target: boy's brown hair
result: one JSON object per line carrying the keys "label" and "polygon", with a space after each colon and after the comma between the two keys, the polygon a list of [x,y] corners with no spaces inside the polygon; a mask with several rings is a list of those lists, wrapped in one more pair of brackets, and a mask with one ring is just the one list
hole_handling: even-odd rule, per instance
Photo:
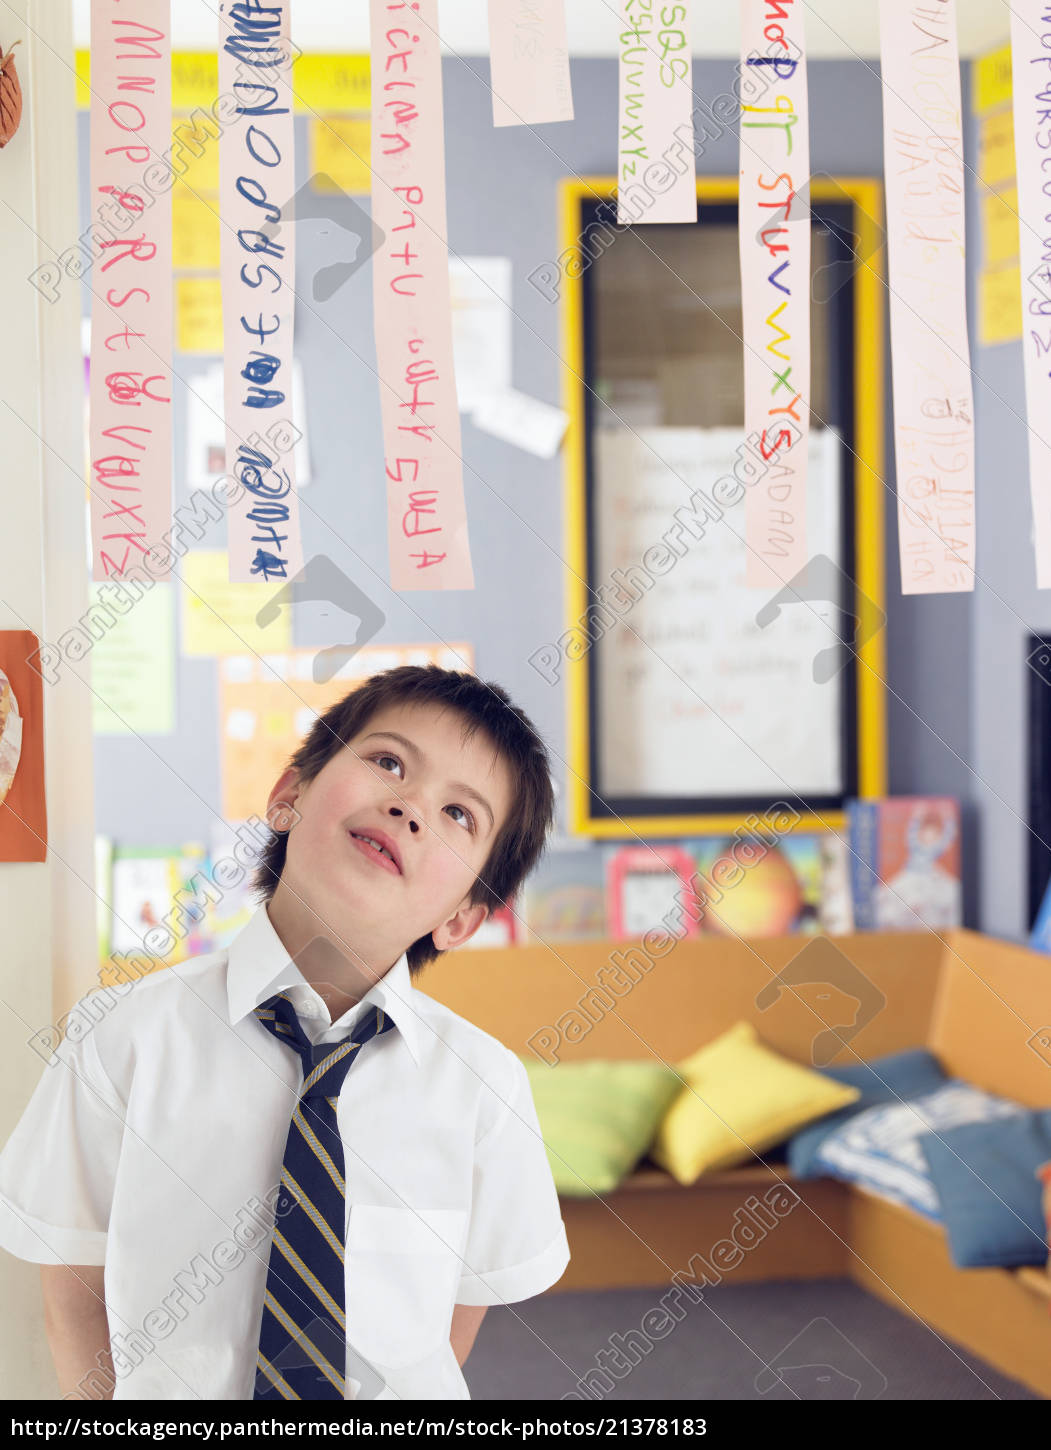
{"label": "boy's brown hair", "polygon": [[[468,674],[429,665],[400,667],[372,676],[319,716],[289,762],[305,783],[318,775],[325,764],[370,722],[379,710],[398,704],[431,704],[456,711],[465,719],[465,740],[482,730],[508,765],[515,790],[511,810],[469,895],[471,904],[485,905],[490,912],[509,903],[540,857],[553,817],[554,797],[547,751],[531,722],[500,686]],[[287,832],[271,832],[252,880],[261,901],[271,900],[286,860]],[[440,955],[429,933],[407,948],[408,965],[413,975]]]}

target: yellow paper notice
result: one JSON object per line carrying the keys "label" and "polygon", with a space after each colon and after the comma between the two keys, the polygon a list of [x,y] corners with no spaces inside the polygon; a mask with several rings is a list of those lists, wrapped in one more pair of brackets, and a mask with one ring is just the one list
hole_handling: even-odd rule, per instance
{"label": "yellow paper notice", "polygon": [[1017,339],[1021,336],[1021,285],[1019,264],[1013,263],[1003,267],[982,269],[978,282],[979,340],[982,345],[993,345]]}
{"label": "yellow paper notice", "polygon": [[314,189],[323,193],[369,194],[371,187],[370,153],[370,136],[371,124],[369,116],[350,116],[326,115],[310,122],[311,168]]}
{"label": "yellow paper notice", "polygon": [[255,656],[287,653],[291,646],[291,612],[289,608],[280,609],[272,623],[260,628],[255,617],[284,586],[279,584],[247,583],[230,583],[228,577],[228,557],[226,551],[195,551],[187,555],[182,567],[182,654],[204,656],[235,654]]}
{"label": "yellow paper notice", "polygon": [[218,271],[220,264],[220,229],[218,196],[198,197],[181,183],[172,190],[172,230],[173,266],[177,269]]}
{"label": "yellow paper notice", "polygon": [[1018,203],[1017,189],[1013,187],[1000,193],[986,193],[982,199],[984,245],[983,252],[984,266],[997,267],[1007,262],[1017,261],[1019,254],[1019,224],[1017,211]]}
{"label": "yellow paper notice", "polygon": [[176,279],[176,344],[178,352],[222,354],[223,332],[220,276],[180,277]]}
{"label": "yellow paper notice", "polygon": [[999,187],[1015,178],[1015,155],[1012,111],[1007,109],[985,117],[979,122],[978,164],[978,178],[986,187]]}

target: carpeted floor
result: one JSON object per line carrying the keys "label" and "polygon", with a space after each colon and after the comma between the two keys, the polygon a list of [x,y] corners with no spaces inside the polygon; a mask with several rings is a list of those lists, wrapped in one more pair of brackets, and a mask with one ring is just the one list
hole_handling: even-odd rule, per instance
{"label": "carpeted floor", "polygon": [[[1041,1398],[915,1320],[899,1313],[844,1279],[728,1286],[706,1290],[702,1302],[683,1301],[682,1317],[674,1319],[659,1309],[662,1290],[651,1289],[549,1294],[514,1306],[489,1308],[464,1372],[474,1400],[558,1400],[568,1393],[592,1402],[864,1398],[946,1400]],[[781,1371],[780,1380],[765,1367],[769,1362]]]}

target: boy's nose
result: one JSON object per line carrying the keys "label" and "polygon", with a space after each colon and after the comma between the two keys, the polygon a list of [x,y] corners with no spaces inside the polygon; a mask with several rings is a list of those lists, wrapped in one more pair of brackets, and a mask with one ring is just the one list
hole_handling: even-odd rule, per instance
{"label": "boy's nose", "polygon": [[[411,833],[415,833],[419,831],[420,827],[418,822],[411,816],[408,817],[408,827]],[[392,816],[399,817],[403,816],[405,813],[401,807],[396,805],[389,806],[389,812]]]}

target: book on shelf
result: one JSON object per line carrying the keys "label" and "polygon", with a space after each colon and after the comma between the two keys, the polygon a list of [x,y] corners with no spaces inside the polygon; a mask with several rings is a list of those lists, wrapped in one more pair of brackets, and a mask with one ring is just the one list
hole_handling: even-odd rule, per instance
{"label": "book on shelf", "polygon": [[854,930],[914,930],[924,927],[943,929],[962,924],[962,884],[959,803],[950,797],[891,797],[848,802]]}

